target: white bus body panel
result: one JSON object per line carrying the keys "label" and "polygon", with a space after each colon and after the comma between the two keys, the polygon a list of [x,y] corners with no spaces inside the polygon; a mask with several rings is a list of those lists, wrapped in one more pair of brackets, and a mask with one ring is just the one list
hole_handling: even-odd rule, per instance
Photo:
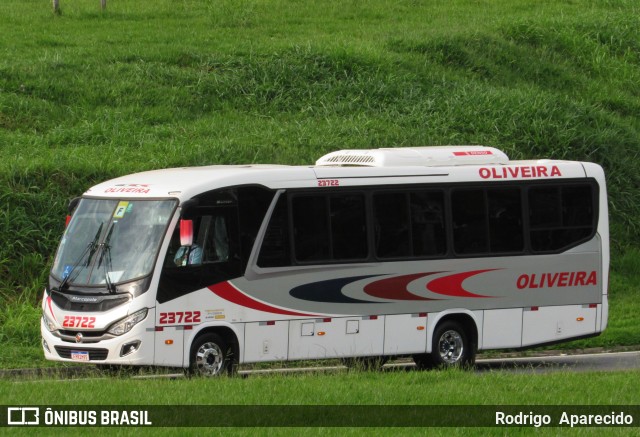
{"label": "white bus body panel", "polygon": [[482,349],[517,348],[522,347],[522,316],[523,312],[522,308],[512,308],[512,309],[484,310],[482,342]]}
{"label": "white bus body panel", "polygon": [[385,316],[384,351],[384,355],[396,355],[422,353],[426,352],[427,336],[427,315],[416,313],[414,314],[405,314],[389,315]]}
{"label": "white bus body panel", "polygon": [[356,317],[295,320],[290,321],[289,336],[290,341],[289,354],[289,359],[318,359],[338,357],[377,356],[383,355],[384,324],[384,317],[379,317],[373,320],[368,317]]}
{"label": "white bus body panel", "polygon": [[244,349],[244,362],[277,361],[286,361],[288,357],[289,321],[270,321],[266,322],[259,322],[247,323],[245,326]]}
{"label": "white bus body panel", "polygon": [[597,307],[591,308],[588,305],[565,305],[567,306],[544,307],[540,307],[534,310],[524,310],[523,315],[522,347],[543,343],[557,341],[565,339],[584,336],[596,333],[596,327]]}
{"label": "white bus body panel", "polygon": [[158,365],[179,367],[183,366],[184,335],[185,331],[184,326],[163,326],[161,331],[156,331],[155,340],[155,361]]}

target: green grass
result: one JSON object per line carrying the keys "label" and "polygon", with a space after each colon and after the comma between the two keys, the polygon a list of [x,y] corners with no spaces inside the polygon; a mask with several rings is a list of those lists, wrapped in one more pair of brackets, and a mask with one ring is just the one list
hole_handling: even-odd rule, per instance
{"label": "green grass", "polygon": [[[468,373],[463,371],[411,372],[356,372],[330,374],[304,374],[281,376],[253,376],[246,379],[237,378],[175,380],[133,380],[128,378],[77,380],[0,381],[5,404],[36,405],[142,405],[210,405],[211,414],[216,414],[216,405],[282,405],[285,411],[288,405],[481,405],[637,405],[639,401],[638,371],[609,373],[554,373],[550,374]],[[213,434],[245,435],[257,433],[266,434],[341,435],[345,433],[357,435],[392,432],[402,435],[424,435],[426,429],[327,429],[293,428],[259,429],[242,428],[238,429],[208,429]],[[505,435],[505,429],[448,429],[427,430],[436,435],[452,434]],[[563,430],[570,435],[593,434],[594,429]],[[608,430],[611,434],[632,435],[632,429]],[[557,435],[560,430],[551,428],[539,430],[546,435]],[[194,434],[203,430],[180,429],[180,433]],[[533,429],[509,429],[510,433],[525,433]],[[113,429],[94,429],[98,433],[113,432]],[[168,433],[176,430],[153,430]]]}
{"label": "green grass", "polygon": [[[390,372],[356,371],[333,373],[305,373],[285,375],[265,376],[178,379],[174,380],[160,379],[135,380],[127,377],[115,378],[98,377],[78,380],[43,380],[0,381],[5,397],[3,402],[9,404],[17,402],[38,403],[43,399],[54,405],[95,404],[155,405],[174,404],[194,405],[207,404],[236,405],[405,405],[429,403],[435,405],[499,405],[503,404],[522,405],[595,404],[632,405],[640,403],[638,371],[616,372],[592,372],[586,373],[558,372],[547,374],[520,374],[500,372],[471,373],[463,370],[429,371],[399,371]],[[68,389],[77,389],[73,399],[64,392]],[[124,390],[130,391],[126,400],[121,399]],[[598,386],[598,390],[584,389],[588,385]],[[473,390],[482,385],[486,390]],[[548,388],[535,390],[535,386]]]}
{"label": "green grass", "polygon": [[309,164],[326,152],[334,149],[449,144],[486,144],[503,149],[513,158],[558,158],[596,161],[606,168],[610,200],[613,258],[610,326],[602,337],[570,345],[576,347],[638,344],[640,340],[638,290],[640,194],[638,164],[640,129],[640,8],[633,0],[549,1],[478,1],[362,0],[314,2],[290,0],[170,0],[110,1],[103,13],[97,0],[61,0],[62,16],[53,16],[50,1],[10,0],[0,3],[0,213],[0,340],[3,344],[0,366],[39,365],[38,303],[63,225],[66,202],[99,181],[135,171],[173,166],[240,163]]}
{"label": "green grass", "polygon": [[[297,0],[137,1],[111,0],[103,13],[97,0],[61,0],[62,16],[53,16],[50,1],[10,0],[0,3],[0,313],[0,368],[45,366],[39,346],[39,300],[63,225],[66,202],[99,181],[135,171],[173,166],[238,163],[308,164],[327,151],[343,148],[478,143],[499,147],[515,158],[543,157],[588,160],[602,164],[607,172],[612,224],[613,272],[611,276],[609,329],[599,338],[568,344],[573,348],[640,344],[638,289],[640,266],[640,183],[637,170],[640,133],[640,9],[634,1],[477,1],[363,0],[312,2]],[[144,381],[121,378],[86,380],[0,381],[3,404],[324,404],[639,404],[638,372],[534,375],[453,372],[356,372],[328,375]],[[314,435],[374,434],[425,435],[425,429],[158,429],[133,431],[151,434]],[[506,435],[505,429],[446,429],[427,430],[432,435]],[[578,429],[565,434],[601,435],[602,429]],[[102,429],[91,433],[129,434],[127,429]],[[608,434],[635,435],[628,429],[608,430]],[[86,434],[86,429],[64,429],[66,434]],[[530,433],[529,429],[510,429],[508,435]],[[558,429],[542,429],[542,435],[558,435]],[[57,434],[60,430],[39,429],[37,434]],[[27,430],[12,430],[14,434],[32,434]]]}

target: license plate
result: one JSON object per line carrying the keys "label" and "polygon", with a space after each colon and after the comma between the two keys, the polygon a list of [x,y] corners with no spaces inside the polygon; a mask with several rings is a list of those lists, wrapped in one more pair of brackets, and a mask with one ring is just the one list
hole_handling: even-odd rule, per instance
{"label": "license plate", "polygon": [[89,352],[85,351],[71,351],[71,358],[72,360],[83,361],[89,361]]}

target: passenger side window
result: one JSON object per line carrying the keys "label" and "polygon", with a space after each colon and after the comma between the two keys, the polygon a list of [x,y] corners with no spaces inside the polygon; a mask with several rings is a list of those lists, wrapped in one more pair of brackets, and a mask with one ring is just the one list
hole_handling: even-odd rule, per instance
{"label": "passenger side window", "polygon": [[376,256],[382,259],[433,256],[446,253],[446,239],[444,219],[444,196],[442,191],[420,191],[412,193],[402,192],[385,192],[375,193],[373,197],[374,233]]}
{"label": "passenger side window", "polygon": [[490,245],[490,251],[493,253],[501,253],[522,252],[524,249],[524,236],[522,214],[521,190],[518,188],[496,188],[487,190],[488,198],[489,231]]}
{"label": "passenger side window", "polygon": [[453,226],[454,250],[456,254],[476,254],[488,252],[488,235],[486,206],[484,190],[480,189],[466,189],[462,190],[455,190],[452,194],[452,204]]}
{"label": "passenger side window", "polygon": [[297,260],[304,262],[326,260],[330,259],[330,243],[328,206],[327,197],[320,195],[306,195],[304,196],[295,196],[292,200],[292,209],[295,255]]}
{"label": "passenger side window", "polygon": [[[364,195],[360,193],[332,194],[297,194],[291,197],[291,212],[293,231],[293,246],[296,260],[300,262],[328,262],[340,260],[353,260],[366,259],[368,255],[365,203]],[[277,225],[272,226],[270,222],[267,238],[271,238],[270,229],[278,229]],[[276,217],[271,221],[276,223],[278,218]]]}
{"label": "passenger side window", "polygon": [[454,229],[454,249],[457,254],[503,253],[518,253],[524,251],[524,236],[522,216],[521,189],[517,188],[496,188],[482,189],[465,189],[455,190],[452,195],[452,206]]}
{"label": "passenger side window", "polygon": [[278,199],[272,214],[263,239],[257,263],[258,267],[281,267],[291,265],[289,237],[288,214],[287,195],[281,195]]}
{"label": "passenger side window", "polygon": [[374,236],[376,256],[380,258],[402,258],[412,256],[412,246],[410,230],[411,224],[408,205],[408,197],[407,193],[390,192],[388,193],[376,193],[373,198],[374,209]]}
{"label": "passenger side window", "polygon": [[589,237],[593,232],[595,224],[595,215],[593,199],[593,189],[591,185],[578,185],[574,186],[556,186],[550,187],[544,186],[530,188],[528,193],[531,247],[534,252],[550,252],[559,250],[577,243]]}

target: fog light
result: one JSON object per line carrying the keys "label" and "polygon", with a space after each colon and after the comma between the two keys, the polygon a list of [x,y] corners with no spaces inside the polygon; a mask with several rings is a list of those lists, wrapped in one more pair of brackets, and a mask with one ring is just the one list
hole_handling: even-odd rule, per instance
{"label": "fog light", "polygon": [[42,339],[42,345],[45,350],[50,353],[51,353],[50,349],[45,339],[43,337]]}
{"label": "fog light", "polygon": [[141,343],[140,341],[134,341],[123,345],[121,351],[120,356],[123,357],[133,353],[137,351]]}

